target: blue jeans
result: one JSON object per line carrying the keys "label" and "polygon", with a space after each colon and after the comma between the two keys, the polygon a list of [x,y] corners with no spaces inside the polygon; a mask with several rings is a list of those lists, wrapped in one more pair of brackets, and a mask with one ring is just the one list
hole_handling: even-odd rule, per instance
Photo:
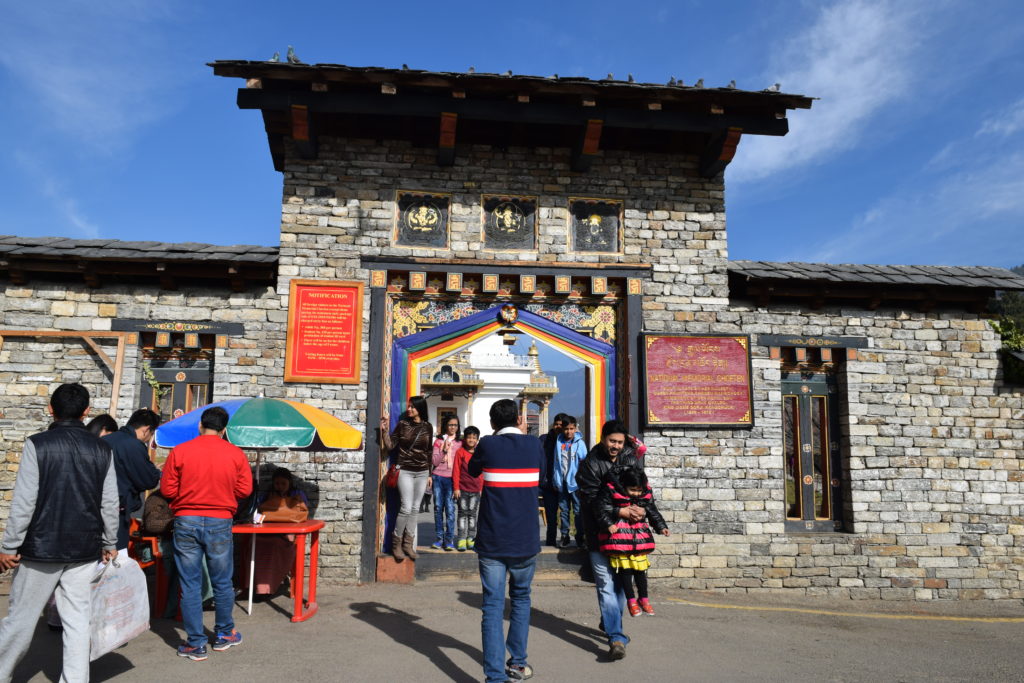
{"label": "blue jeans", "polygon": [[[498,558],[479,556],[479,566],[482,588],[482,636],[484,673],[487,682],[502,682],[508,679],[505,673],[505,656],[507,648],[511,665],[527,665],[527,646],[531,605],[530,594],[536,563],[536,556],[521,558]],[[507,639],[503,638],[503,620],[505,597],[506,573],[509,578],[509,595],[511,606]]]}
{"label": "blue jeans", "polygon": [[180,516],[175,518],[174,527],[175,560],[181,586],[181,611],[189,645],[193,647],[204,646],[208,641],[203,628],[202,601],[202,564],[205,556],[215,601],[215,634],[231,633],[234,628],[232,613],[234,602],[232,581],[233,569],[233,555],[232,520],[198,516]]}
{"label": "blue jeans", "polygon": [[615,574],[609,563],[608,557],[600,552],[590,550],[589,555],[596,586],[599,608],[605,632],[608,638],[609,645],[614,642],[628,644],[629,639],[623,632],[622,616],[626,605],[626,599],[622,588],[615,579]]}
{"label": "blue jeans", "polygon": [[453,496],[453,482],[451,477],[432,475],[432,495],[434,500],[435,528],[436,542],[450,545],[454,545],[455,531],[456,508]]}
{"label": "blue jeans", "polygon": [[576,537],[578,542],[583,539],[582,519],[580,517],[580,505],[577,491],[569,492],[564,489],[558,492],[558,505],[560,517],[560,531],[563,538],[568,538],[570,530],[570,506],[573,513],[576,526]]}

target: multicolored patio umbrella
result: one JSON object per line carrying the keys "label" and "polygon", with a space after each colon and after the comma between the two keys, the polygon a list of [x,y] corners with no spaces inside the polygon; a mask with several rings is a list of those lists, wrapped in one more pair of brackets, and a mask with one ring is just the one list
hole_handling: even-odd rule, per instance
{"label": "multicolored patio umbrella", "polygon": [[[324,411],[295,401],[261,397],[234,399],[213,403],[191,411],[158,427],[154,438],[158,447],[172,448],[198,436],[202,414],[211,407],[223,407],[229,415],[227,430],[228,441],[242,449],[254,449],[256,453],[255,473],[258,478],[262,450],[280,448],[357,449],[363,441],[361,432]],[[256,534],[251,534],[248,608],[247,613],[252,614]]]}
{"label": "multicolored patio umbrella", "polygon": [[155,440],[158,447],[171,448],[198,436],[202,413],[212,407],[222,407],[229,413],[227,432],[228,441],[241,448],[259,449],[324,447],[328,449],[356,449],[362,444],[362,433],[341,420],[319,409],[291,400],[261,397],[232,399],[213,403],[191,411],[157,428]]}

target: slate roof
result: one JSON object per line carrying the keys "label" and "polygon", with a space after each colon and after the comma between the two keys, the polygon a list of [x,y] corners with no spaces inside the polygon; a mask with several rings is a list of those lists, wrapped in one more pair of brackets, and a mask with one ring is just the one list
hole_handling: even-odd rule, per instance
{"label": "slate roof", "polygon": [[189,242],[183,243],[169,243],[153,241],[125,241],[109,239],[75,239],[60,237],[28,237],[0,235],[0,259],[8,257],[94,259],[101,260],[173,261],[225,261],[256,264],[277,264],[279,249],[275,247],[252,245],[238,245],[228,246]]}
{"label": "slate roof", "polygon": [[320,63],[313,64],[246,60],[218,60],[207,64],[219,75],[242,77],[257,76],[291,79],[301,76],[311,79],[337,80],[341,79],[374,81],[383,80],[437,87],[457,83],[463,85],[477,84],[495,86],[506,84],[514,88],[524,86],[548,90],[553,86],[560,92],[588,92],[594,94],[627,94],[667,96],[684,94],[742,101],[771,102],[785,108],[810,108],[815,98],[799,94],[786,93],[770,89],[746,90],[733,86],[695,85],[693,81],[688,85],[672,76],[663,83],[637,82],[630,76],[626,79],[617,78],[592,79],[579,76],[547,76],[469,71],[463,72],[449,72],[414,69]]}
{"label": "slate roof", "polygon": [[890,285],[920,287],[949,287],[1009,290],[1024,290],[1024,278],[1007,269],[985,266],[951,266],[828,264],[735,260],[728,263],[729,274],[743,276],[752,280],[783,280],[792,281],[870,285]]}

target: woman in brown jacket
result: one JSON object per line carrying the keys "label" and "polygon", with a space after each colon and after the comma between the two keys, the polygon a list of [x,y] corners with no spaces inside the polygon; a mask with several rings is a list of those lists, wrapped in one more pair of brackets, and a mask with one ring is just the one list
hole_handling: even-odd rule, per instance
{"label": "woman in brown jacket", "polygon": [[396,560],[416,559],[415,541],[419,504],[423,497],[429,477],[432,451],[433,429],[427,420],[428,408],[426,400],[420,395],[409,398],[407,410],[401,417],[393,432],[388,432],[388,418],[381,418],[381,439],[384,447],[388,452],[397,447],[397,464],[399,468],[398,488],[400,496],[400,509],[395,524],[391,551]]}

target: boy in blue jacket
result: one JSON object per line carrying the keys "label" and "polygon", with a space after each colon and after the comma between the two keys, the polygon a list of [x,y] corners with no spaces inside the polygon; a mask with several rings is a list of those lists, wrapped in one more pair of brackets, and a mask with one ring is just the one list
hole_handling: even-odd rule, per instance
{"label": "boy in blue jacket", "polygon": [[570,544],[570,508],[575,522],[577,547],[585,547],[582,519],[580,519],[580,505],[577,490],[576,475],[581,461],[586,457],[588,450],[582,435],[577,431],[577,419],[572,416],[564,416],[562,424],[562,431],[556,439],[551,477],[552,486],[557,490],[561,533],[561,548]]}
{"label": "boy in blue jacket", "polygon": [[[538,502],[539,482],[544,472],[544,457],[539,439],[523,433],[524,422],[514,401],[502,398],[490,407],[490,419],[494,434],[481,439],[467,467],[470,475],[484,477],[474,549],[478,554],[482,591],[482,636],[484,673],[488,682],[529,679],[534,674],[527,662],[527,646],[531,605],[530,594],[537,556],[540,552]],[[508,579],[511,606],[507,639],[503,633],[503,621],[506,575]],[[506,647],[510,658],[505,662]]]}

